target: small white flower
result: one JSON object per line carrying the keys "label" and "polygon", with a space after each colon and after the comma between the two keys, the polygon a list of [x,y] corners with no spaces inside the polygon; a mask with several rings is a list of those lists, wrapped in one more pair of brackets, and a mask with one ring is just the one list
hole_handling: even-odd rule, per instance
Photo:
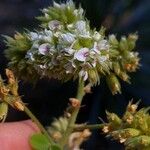
{"label": "small white flower", "polygon": [[68,24],[67,27],[68,30],[72,30],[74,27],[74,25],[72,24]]}
{"label": "small white flower", "polygon": [[74,57],[76,59],[80,61],[84,62],[89,55],[89,49],[87,48],[81,48],[79,51],[75,52]]}
{"label": "small white flower", "polygon": [[70,48],[65,48],[64,51],[70,55],[71,55],[76,51],[74,49]]}
{"label": "small white flower", "polygon": [[45,43],[39,46],[39,53],[43,55],[45,55],[49,53],[51,48],[51,45],[49,43]]}
{"label": "small white flower", "polygon": [[102,40],[98,42],[98,46],[99,50],[108,50],[109,49],[109,45],[107,40]]}
{"label": "small white flower", "polygon": [[57,39],[61,34],[61,32],[57,31],[59,32],[55,32],[54,35]]}
{"label": "small white flower", "polygon": [[65,43],[66,44],[70,44],[74,42],[75,40],[75,35],[74,35],[70,33],[65,33],[67,34],[61,34],[60,39],[60,41]]}
{"label": "small white flower", "polygon": [[95,53],[100,54],[99,48],[97,42],[94,42],[94,45],[92,49],[91,50],[92,52],[90,53],[95,52],[94,55]]}
{"label": "small white flower", "polygon": [[75,9],[74,12],[75,17],[76,16],[80,16],[80,18],[83,14],[83,9],[81,8],[79,9]]}
{"label": "small white flower", "polygon": [[60,30],[62,27],[61,22],[57,20],[53,20],[49,22],[48,25],[49,29],[53,31],[54,30],[58,30],[56,29]]}
{"label": "small white flower", "polygon": [[29,51],[28,51],[25,57],[26,58],[32,60],[30,61],[34,61],[36,59],[33,57],[33,53]]}
{"label": "small white flower", "polygon": [[79,73],[79,76],[84,78],[83,79],[85,82],[88,78],[88,74],[87,71],[83,70],[82,69]]}
{"label": "small white flower", "polygon": [[101,36],[99,32],[95,31],[93,37],[93,38],[95,41],[99,41],[101,38]]}
{"label": "small white flower", "polygon": [[86,33],[86,22],[81,20],[82,21],[77,21],[75,25],[76,29],[79,34],[83,34]]}
{"label": "small white flower", "polygon": [[32,41],[33,40],[38,40],[39,36],[36,32],[30,32],[30,35],[29,35]]}
{"label": "small white flower", "polygon": [[52,41],[53,34],[51,30],[49,30],[45,29],[43,37],[43,40],[50,42]]}

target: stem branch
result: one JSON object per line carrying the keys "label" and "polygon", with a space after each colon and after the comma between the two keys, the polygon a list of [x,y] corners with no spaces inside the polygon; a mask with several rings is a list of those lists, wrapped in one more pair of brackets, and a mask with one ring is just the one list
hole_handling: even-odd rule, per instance
{"label": "stem branch", "polygon": [[[64,147],[67,143],[68,139],[74,128],[73,127],[77,118],[78,113],[79,113],[80,108],[76,108],[73,112],[69,120],[68,126],[66,131],[62,138],[62,140],[60,142],[61,147],[64,148]],[[82,100],[85,93],[84,90],[84,82],[80,77],[79,79],[77,93],[76,99],[77,98],[80,102],[81,104],[82,102]]]}

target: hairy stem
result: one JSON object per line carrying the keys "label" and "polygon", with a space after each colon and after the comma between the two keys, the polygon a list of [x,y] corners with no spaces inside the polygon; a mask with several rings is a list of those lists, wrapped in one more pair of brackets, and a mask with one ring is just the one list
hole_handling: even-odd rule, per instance
{"label": "hairy stem", "polygon": [[[60,142],[61,147],[64,148],[67,143],[68,139],[70,135],[74,129],[74,127],[73,127],[76,121],[78,113],[79,113],[80,108],[76,108],[73,112],[69,120],[68,126],[66,131],[62,138],[62,140]],[[81,104],[84,94],[85,94],[84,89],[84,82],[80,77],[79,79],[77,92],[77,96],[76,97],[80,102]]]}

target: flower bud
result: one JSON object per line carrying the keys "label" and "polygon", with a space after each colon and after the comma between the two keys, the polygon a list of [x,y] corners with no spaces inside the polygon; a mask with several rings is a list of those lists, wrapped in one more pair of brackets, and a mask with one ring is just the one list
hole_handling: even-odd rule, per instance
{"label": "flower bud", "polygon": [[111,90],[112,94],[114,95],[118,93],[121,93],[121,87],[119,82],[116,76],[112,73],[110,75],[106,77],[106,80],[110,90]]}
{"label": "flower bud", "polygon": [[133,50],[135,48],[136,42],[138,38],[137,34],[130,34],[128,37],[128,48],[129,50]]}
{"label": "flower bud", "polygon": [[135,149],[140,146],[146,149],[147,146],[147,150],[148,150],[148,148],[150,145],[150,136],[144,135],[140,135],[142,136],[138,136],[136,137],[130,138],[125,142],[125,146],[128,148],[133,149]]}
{"label": "flower bud", "polygon": [[91,84],[99,84],[100,80],[99,82],[100,78],[99,80],[99,74],[98,76],[97,70],[91,69],[88,70],[89,79]]}
{"label": "flower bud", "polygon": [[120,42],[119,45],[121,51],[127,51],[128,49],[128,43],[126,38],[124,37],[122,37]]}
{"label": "flower bud", "polygon": [[120,75],[120,66],[118,62],[114,62],[113,65],[114,72],[118,75],[119,73]]}
{"label": "flower bud", "polygon": [[120,125],[122,121],[115,113],[111,113],[107,111],[106,112],[108,121],[113,124],[111,125],[114,127],[116,127]]}
{"label": "flower bud", "polygon": [[119,44],[117,39],[116,38],[114,34],[113,34],[109,36],[109,41],[113,46],[117,46]]}
{"label": "flower bud", "polygon": [[71,106],[75,108],[79,108],[81,103],[80,102],[78,99],[75,98],[71,98],[69,99],[71,103]]}
{"label": "flower bud", "polygon": [[126,73],[122,71],[121,71],[118,76],[124,81],[130,83],[129,79],[131,78],[126,74],[128,73]]}
{"label": "flower bud", "polygon": [[20,111],[24,111],[25,107],[24,109],[24,105],[22,101],[20,100],[15,100],[13,104],[14,108],[15,108]]}
{"label": "flower bud", "polygon": [[4,102],[0,103],[0,120],[5,120],[6,117],[8,112],[8,104]]}

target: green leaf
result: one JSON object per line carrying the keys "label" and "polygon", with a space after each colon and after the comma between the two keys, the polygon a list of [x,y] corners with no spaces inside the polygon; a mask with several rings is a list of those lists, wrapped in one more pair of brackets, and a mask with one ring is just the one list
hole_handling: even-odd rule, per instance
{"label": "green leaf", "polygon": [[49,150],[61,150],[61,149],[58,145],[54,144],[56,145],[51,145],[51,149]]}
{"label": "green leaf", "polygon": [[31,145],[34,150],[50,150],[50,148],[51,144],[47,138],[47,136],[46,138],[43,134],[39,133],[38,134],[34,134],[30,139],[30,141],[29,141]]}

